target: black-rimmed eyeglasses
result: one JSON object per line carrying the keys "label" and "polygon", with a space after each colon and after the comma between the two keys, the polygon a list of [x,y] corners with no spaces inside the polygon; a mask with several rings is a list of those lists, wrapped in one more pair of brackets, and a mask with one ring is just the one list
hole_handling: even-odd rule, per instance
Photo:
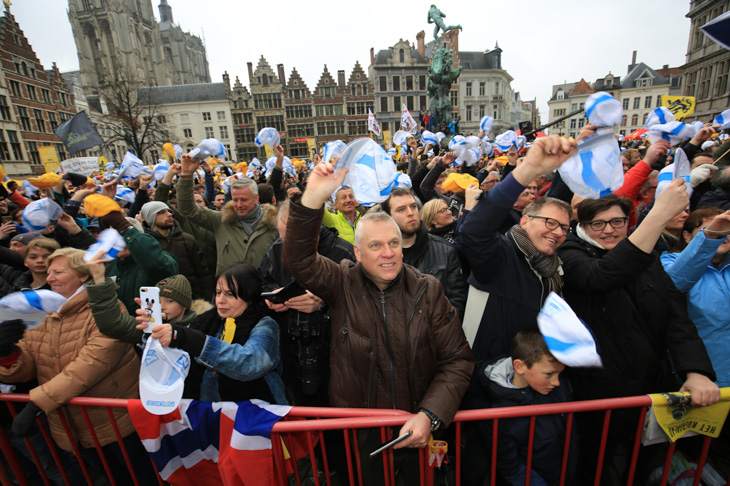
{"label": "black-rimmed eyeglasses", "polygon": [[604,230],[607,224],[610,224],[613,229],[619,229],[625,227],[628,221],[628,217],[623,217],[621,218],[614,218],[608,221],[601,220],[597,220],[591,221],[586,223],[592,230],[597,232]]}
{"label": "black-rimmed eyeglasses", "polygon": [[535,218],[544,220],[545,226],[551,230],[555,230],[559,228],[566,234],[569,232],[570,226],[561,224],[558,220],[551,218],[540,216],[527,215],[530,218]]}

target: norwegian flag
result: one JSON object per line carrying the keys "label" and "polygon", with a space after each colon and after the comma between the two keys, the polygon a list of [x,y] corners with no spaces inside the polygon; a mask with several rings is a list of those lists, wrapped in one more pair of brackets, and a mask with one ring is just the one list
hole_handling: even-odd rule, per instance
{"label": "norwegian flag", "polygon": [[383,136],[382,135],[381,127],[380,126],[371,110],[369,110],[368,119],[368,129],[379,137]]}
{"label": "norwegian flag", "polygon": [[405,103],[404,102],[403,109],[401,119],[401,126],[405,128],[405,130],[411,133],[416,133],[418,127],[416,122],[410,113]]}

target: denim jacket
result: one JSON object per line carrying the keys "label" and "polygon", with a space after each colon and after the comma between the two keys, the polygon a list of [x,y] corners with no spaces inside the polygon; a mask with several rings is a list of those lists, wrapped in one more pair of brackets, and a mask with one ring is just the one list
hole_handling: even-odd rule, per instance
{"label": "denim jacket", "polygon": [[[207,336],[203,350],[196,361],[207,368],[203,376],[200,392],[200,401],[221,401],[218,385],[218,372],[222,373],[231,378],[244,382],[262,378],[266,381],[277,404],[287,404],[284,389],[284,384],[280,374],[281,370],[281,361],[279,351],[279,329],[275,321],[269,317],[263,317],[253,329],[245,344],[229,344],[215,337]],[[223,330],[223,324],[216,335],[220,336]]]}

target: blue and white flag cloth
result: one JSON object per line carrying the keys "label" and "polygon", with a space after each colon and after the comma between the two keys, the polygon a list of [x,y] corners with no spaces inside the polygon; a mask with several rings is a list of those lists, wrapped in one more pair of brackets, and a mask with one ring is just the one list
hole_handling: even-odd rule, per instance
{"label": "blue and white flag cloth", "polygon": [[558,170],[563,180],[569,187],[573,193],[585,199],[597,199],[610,194],[623,185],[624,176],[620,150],[615,138],[615,134],[612,129],[603,127],[596,130],[596,135],[578,142],[577,152],[564,162]]}
{"label": "blue and white flag cloth", "polygon": [[[283,172],[290,175],[292,177],[296,177],[296,173],[289,157],[284,156],[283,160],[282,169]],[[276,161],[276,156],[271,156],[265,164],[265,177],[269,178],[275,167]]]}
{"label": "blue and white flag cloth", "polygon": [[135,192],[131,189],[122,185],[117,185],[117,187],[115,199],[121,201],[125,201],[130,204],[133,204],[136,198]]}
{"label": "blue and white flag cloth", "polygon": [[721,113],[714,119],[713,124],[715,126],[719,125],[718,130],[724,130],[730,128],[730,109],[726,109]]}
{"label": "blue and white flag cloth", "polygon": [[105,166],[106,171],[113,171],[115,168],[115,164],[112,162],[108,162]]}
{"label": "blue and white flag cloth", "polygon": [[608,93],[604,92],[598,92],[589,96],[585,104],[585,113],[589,123],[595,126],[608,127],[621,125],[622,119],[622,107],[621,103]]}
{"label": "blue and white flag cloth", "polygon": [[52,198],[44,198],[32,202],[26,206],[21,214],[23,225],[31,231],[42,231],[54,220],[59,218],[64,213],[61,208]]}
{"label": "blue and white flag cloth", "polygon": [[382,147],[370,138],[358,138],[348,144],[335,165],[335,177],[344,168],[349,169],[342,185],[350,186],[358,203],[363,204],[375,204],[386,200],[395,184],[397,173],[395,164]]}
{"label": "blue and white flag cloth", "polygon": [[162,159],[158,159],[158,164],[154,165],[152,171],[153,179],[156,181],[162,180],[169,169],[170,165],[167,161]]}
{"label": "blue and white flag cloth", "polygon": [[488,136],[492,129],[494,121],[494,118],[489,116],[485,116],[481,119],[480,124],[480,129],[483,133],[484,131],[484,136]]}
{"label": "blue and white flag cloth", "polygon": [[269,145],[272,149],[280,144],[280,137],[279,133],[277,129],[272,127],[265,127],[260,130],[255,139],[254,142],[257,147],[262,147],[265,145]]}
{"label": "blue and white flag cloth", "polygon": [[213,138],[209,138],[201,141],[196,148],[192,149],[189,154],[196,160],[205,159],[210,157],[214,157],[225,160],[226,154],[225,146],[218,140]]}
{"label": "blue and white flag cloth", "polygon": [[21,188],[23,189],[24,195],[28,198],[37,193],[39,189],[34,186],[26,179],[24,179],[21,184]]}
{"label": "blue and white flag cloth", "polygon": [[692,196],[693,189],[690,183],[691,164],[683,149],[679,148],[676,152],[673,159],[673,163],[666,166],[660,171],[657,182],[656,195],[657,196],[675,179],[681,178],[685,180],[688,196]]}
{"label": "blue and white flag cloth", "polygon": [[703,129],[705,125],[702,121],[696,120],[698,121],[691,122],[690,125],[694,127],[699,133],[699,130]]}
{"label": "blue and white flag cloth", "polygon": [[424,146],[430,144],[438,146],[440,142],[435,133],[425,130],[421,133],[421,135],[422,141],[424,145]]}
{"label": "blue and white flag cloth", "polygon": [[54,312],[58,312],[68,299],[62,295],[50,290],[43,289],[39,290],[27,290],[11,293],[0,299],[0,312],[1,320],[21,319],[28,328],[33,328],[44,322],[48,314]]}
{"label": "blue and white flag cloth", "polygon": [[603,367],[601,358],[597,351],[596,343],[592,334],[586,326],[577,316],[568,304],[556,292],[551,292],[547,298],[537,318],[538,326],[551,353],[559,362],[571,367]]}
{"label": "blue and white flag cloth", "polygon": [[398,174],[395,181],[395,185],[396,187],[407,188],[412,188],[412,181],[410,177],[406,174],[404,173],[398,173]]}
{"label": "blue and white flag cloth", "polygon": [[344,151],[347,146],[342,140],[337,140],[326,143],[323,149],[322,160],[324,162],[329,162],[335,157],[340,155]]}
{"label": "blue and white flag cloth", "polygon": [[487,136],[486,136],[482,138],[480,147],[481,151],[481,154],[487,157],[492,157],[494,154],[494,148],[493,144],[489,141]]}
{"label": "blue and white flag cloth", "polygon": [[120,233],[116,230],[112,228],[107,228],[99,233],[96,243],[92,244],[87,250],[83,258],[86,262],[91,261],[94,257],[103,252],[104,260],[114,260],[120,252],[126,248],[126,242]]}
{"label": "blue and white flag cloth", "polygon": [[676,121],[671,121],[667,123],[654,125],[649,129],[648,136],[651,143],[655,143],[659,140],[667,140],[671,145],[675,145],[685,140],[690,139],[696,135],[697,131],[696,127]]}
{"label": "blue and white flag cloth", "polygon": [[448,144],[449,151],[453,151],[458,153],[467,146],[466,137],[461,135],[456,135],[451,138]]}
{"label": "blue and white flag cloth", "polygon": [[255,158],[255,156],[249,164],[248,163],[248,168],[251,169],[256,169],[260,170],[261,168],[261,163],[258,158]]}
{"label": "blue and white flag cloth", "polygon": [[133,179],[143,175],[151,175],[152,171],[147,167],[145,165],[143,161],[130,152],[127,152],[124,158],[118,174],[118,177],[122,179]]}
{"label": "blue and white flag cloth", "polygon": [[395,145],[406,147],[407,145],[408,138],[414,136],[410,132],[403,130],[397,130],[393,136],[392,140]]}
{"label": "blue and white flag cloth", "polygon": [[645,128],[648,129],[655,125],[662,125],[671,122],[676,121],[673,113],[666,107],[661,106],[655,109],[649,114],[645,123]]}
{"label": "blue and white flag cloth", "polygon": [[285,156],[283,160],[283,172],[288,175],[292,178],[296,178],[296,169],[289,158]]}
{"label": "blue and white flag cloth", "polygon": [[522,148],[526,142],[526,137],[522,136],[518,136],[513,130],[509,130],[496,137],[494,144],[500,152],[505,153],[514,147],[515,150],[518,150]]}
{"label": "blue and white flag cloth", "polygon": [[456,158],[455,164],[458,165],[464,164],[468,167],[475,165],[478,161],[480,157],[480,149],[467,145],[465,149],[461,151],[460,155]]}

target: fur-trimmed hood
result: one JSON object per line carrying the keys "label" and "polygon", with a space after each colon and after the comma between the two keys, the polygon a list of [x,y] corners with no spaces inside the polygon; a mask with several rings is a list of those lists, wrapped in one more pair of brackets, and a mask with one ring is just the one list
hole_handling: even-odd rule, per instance
{"label": "fur-trimmed hood", "polygon": [[[263,212],[263,215],[257,226],[263,225],[267,227],[267,229],[277,229],[277,217],[278,211],[276,207],[270,204],[261,204],[261,208]],[[241,224],[235,210],[233,201],[230,201],[223,206],[221,210],[223,223],[233,225],[239,225]]]}

